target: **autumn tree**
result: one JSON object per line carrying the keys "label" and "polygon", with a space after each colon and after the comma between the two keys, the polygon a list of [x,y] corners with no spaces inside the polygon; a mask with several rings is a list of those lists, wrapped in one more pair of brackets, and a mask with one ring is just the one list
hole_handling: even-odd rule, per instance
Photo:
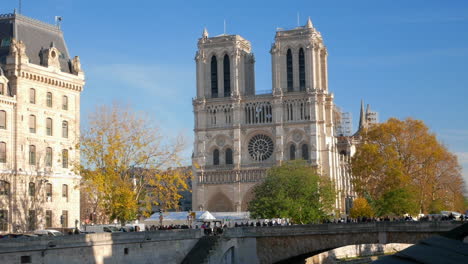
{"label": "autumn tree", "polygon": [[439,143],[435,135],[431,133],[425,124],[421,121],[408,118],[403,121],[391,117],[387,122],[376,125],[361,133],[362,141],[351,161],[351,171],[356,192],[361,196],[366,197],[379,215],[408,213],[420,211],[426,213],[434,206],[448,210],[462,210],[464,184],[461,174],[461,170],[455,155],[449,152],[446,147]]}
{"label": "autumn tree", "polygon": [[170,168],[180,166],[180,154],[183,149],[183,143],[179,138],[172,142],[163,137],[158,129],[150,119],[129,109],[114,105],[112,107],[102,106],[89,116],[89,128],[82,134],[80,145],[82,159],[81,174],[83,178],[82,191],[93,198],[97,207],[103,208],[110,220],[118,219],[122,222],[135,219],[139,215],[148,215],[153,205],[157,205],[165,209],[175,208],[181,196],[178,192],[188,189],[187,180],[188,174]]}
{"label": "autumn tree", "polygon": [[327,218],[333,211],[336,196],[334,184],[329,178],[318,174],[315,169],[303,161],[291,161],[279,166],[269,169],[265,181],[255,187],[254,191],[255,197],[249,204],[249,210],[253,218],[291,218],[294,223],[308,223],[317,222]]}
{"label": "autumn tree", "polygon": [[355,218],[365,217],[369,218],[374,216],[374,212],[372,208],[366,199],[361,197],[358,197],[358,198],[354,200],[353,206],[350,211],[350,217]]}

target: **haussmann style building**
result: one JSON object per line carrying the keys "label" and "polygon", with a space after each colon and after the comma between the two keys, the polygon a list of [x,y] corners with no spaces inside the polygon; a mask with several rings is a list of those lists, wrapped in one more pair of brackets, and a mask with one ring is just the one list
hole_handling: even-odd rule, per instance
{"label": "haussmann style building", "polygon": [[[329,177],[335,181],[338,194],[336,206],[342,213],[346,212],[349,206],[348,200],[353,196],[350,183],[350,177],[346,170],[346,162],[349,156],[341,155],[336,130],[334,95],[329,91],[327,77],[327,50],[320,33],[309,19],[306,25],[289,30],[278,30],[270,51],[272,60],[272,88],[268,93],[256,92],[254,84],[254,65],[255,61],[250,42],[238,35],[224,35],[209,37],[206,29],[198,42],[198,50],[195,57],[197,88],[196,97],[193,101],[195,124],[193,163],[194,176],[192,210],[227,211],[247,211],[248,202],[253,198],[253,187],[264,179],[267,169],[284,161],[298,159],[304,159],[317,168],[320,173]],[[350,146],[345,144],[341,147],[346,151]]]}
{"label": "haussmann style building", "polygon": [[0,232],[21,232],[52,227],[75,227],[75,221],[79,219],[80,205],[79,185],[80,177],[74,171],[74,166],[79,160],[79,151],[76,147],[80,133],[80,93],[85,83],[78,56],[71,59],[62,32],[58,26],[45,23],[15,13],[0,15]]}

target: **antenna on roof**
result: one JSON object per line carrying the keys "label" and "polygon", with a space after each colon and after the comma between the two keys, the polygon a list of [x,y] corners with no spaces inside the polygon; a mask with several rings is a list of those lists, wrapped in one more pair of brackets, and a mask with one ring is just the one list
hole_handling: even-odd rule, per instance
{"label": "antenna on roof", "polygon": [[300,24],[300,15],[298,11],[297,13],[297,25],[299,28]]}
{"label": "antenna on roof", "polygon": [[60,29],[61,25],[61,23],[63,19],[61,16],[55,16],[55,22],[56,26]]}
{"label": "antenna on roof", "polygon": [[224,18],[224,35],[226,35],[226,21]]}

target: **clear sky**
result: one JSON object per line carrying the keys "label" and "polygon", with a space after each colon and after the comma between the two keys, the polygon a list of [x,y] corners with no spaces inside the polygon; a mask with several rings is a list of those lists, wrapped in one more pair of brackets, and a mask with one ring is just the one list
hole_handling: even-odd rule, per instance
{"label": "clear sky", "polygon": [[[275,1],[221,1],[164,1],[142,0],[138,1],[102,0],[23,0],[22,11],[24,15],[52,23],[57,15],[63,17],[62,27],[71,56],[79,55],[88,81],[82,94],[82,123],[86,127],[86,116],[101,104],[122,103],[147,113],[158,122],[165,132],[172,135],[182,131],[188,137],[187,164],[193,137],[192,99],[195,95],[195,68],[194,59],[197,41],[206,26],[211,36],[223,34],[223,21],[227,20],[227,34],[238,34],[251,41],[256,58],[256,90],[271,89],[271,60],[269,52],[276,28],[292,28],[297,26],[297,13],[303,26],[310,15],[315,26],[322,34],[329,53],[329,88],[335,95],[335,103],[345,111],[351,112],[356,126],[361,98],[379,113],[381,122],[390,117],[422,119],[448,148],[457,154],[464,169],[465,178],[468,183],[468,0],[379,0]],[[0,13],[11,13],[18,5],[18,0],[1,0]]]}

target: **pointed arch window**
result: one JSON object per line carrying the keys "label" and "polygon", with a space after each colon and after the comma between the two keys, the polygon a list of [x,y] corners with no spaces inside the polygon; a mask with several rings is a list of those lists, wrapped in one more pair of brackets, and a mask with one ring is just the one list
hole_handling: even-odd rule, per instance
{"label": "pointed arch window", "polygon": [[303,144],[302,147],[302,159],[305,160],[309,160],[309,151],[308,146],[307,144]]}
{"label": "pointed arch window", "polygon": [[300,48],[299,53],[299,81],[300,91],[305,91],[305,86],[306,82],[305,75],[305,57],[303,48]]}
{"label": "pointed arch window", "polygon": [[290,160],[295,160],[296,156],[296,148],[294,144],[291,144],[289,151],[290,152],[289,155],[290,153],[289,157],[290,155]]}
{"label": "pointed arch window", "polygon": [[67,149],[63,149],[62,152],[62,167],[64,168],[68,168],[68,164],[69,160],[68,160],[69,158],[68,151]]}
{"label": "pointed arch window", "polygon": [[216,56],[212,56],[211,63],[211,95],[213,98],[218,97],[218,75],[217,64],[217,60]]}
{"label": "pointed arch window", "polygon": [[64,138],[68,138],[68,123],[67,121],[63,121],[62,124],[62,137]]}
{"label": "pointed arch window", "polygon": [[291,49],[288,49],[287,52],[286,60],[287,76],[287,88],[288,92],[294,91],[293,90],[293,61]]}
{"label": "pointed arch window", "polygon": [[7,119],[6,115],[6,111],[2,110],[0,112],[0,129],[6,129],[6,119]]}
{"label": "pointed arch window", "polygon": [[225,154],[225,160],[226,158],[225,162],[228,166],[229,165],[233,164],[233,153],[231,148],[227,148]]}
{"label": "pointed arch window", "polygon": [[6,143],[4,142],[0,142],[0,163],[6,163],[7,158],[6,151]]}
{"label": "pointed arch window", "polygon": [[213,165],[219,165],[219,151],[220,150],[216,149],[213,152]]}
{"label": "pointed arch window", "polygon": [[228,97],[231,95],[231,91],[230,72],[230,60],[228,55],[226,54],[224,57],[223,61],[224,79],[224,97]]}
{"label": "pointed arch window", "polygon": [[46,135],[48,136],[52,136],[53,130],[52,132],[53,127],[53,123],[51,118],[47,118],[46,121]]}

